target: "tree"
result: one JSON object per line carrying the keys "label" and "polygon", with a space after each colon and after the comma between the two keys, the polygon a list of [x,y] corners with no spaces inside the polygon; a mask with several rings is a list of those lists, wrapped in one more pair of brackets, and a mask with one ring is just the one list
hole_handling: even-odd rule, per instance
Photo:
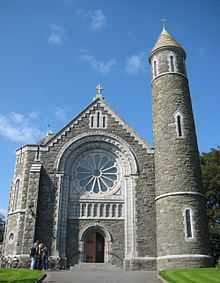
{"label": "tree", "polygon": [[4,215],[0,213],[0,243],[3,242],[4,233],[5,225],[5,216]]}
{"label": "tree", "polygon": [[220,256],[220,149],[219,147],[216,149],[212,148],[209,153],[202,153],[201,158],[202,176],[204,189],[207,199],[207,211],[209,222],[210,239],[211,241],[213,253],[216,259]]}

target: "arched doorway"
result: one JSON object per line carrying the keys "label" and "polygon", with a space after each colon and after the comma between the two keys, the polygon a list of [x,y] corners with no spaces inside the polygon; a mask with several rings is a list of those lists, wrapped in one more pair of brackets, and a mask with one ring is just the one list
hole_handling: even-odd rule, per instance
{"label": "arched doorway", "polygon": [[104,262],[105,246],[105,240],[103,236],[99,231],[93,230],[89,230],[85,238],[84,245],[85,258],[85,262],[96,263],[102,263]]}

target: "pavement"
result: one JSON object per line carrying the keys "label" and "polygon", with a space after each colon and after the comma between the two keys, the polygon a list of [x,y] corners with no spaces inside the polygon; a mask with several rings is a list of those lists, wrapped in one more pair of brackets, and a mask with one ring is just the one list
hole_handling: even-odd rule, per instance
{"label": "pavement", "polygon": [[51,271],[47,273],[47,278],[42,282],[49,283],[162,283],[157,277],[157,273],[152,271],[122,271],[124,270],[118,271],[103,271],[105,270],[97,271],[91,271],[79,270],[77,271],[74,270],[70,271]]}

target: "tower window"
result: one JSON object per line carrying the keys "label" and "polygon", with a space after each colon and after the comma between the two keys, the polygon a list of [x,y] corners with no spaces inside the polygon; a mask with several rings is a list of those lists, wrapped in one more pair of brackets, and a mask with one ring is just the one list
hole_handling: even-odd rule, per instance
{"label": "tower window", "polygon": [[153,62],[153,74],[155,78],[157,75],[157,62],[155,59]]}
{"label": "tower window", "polygon": [[175,118],[176,130],[177,137],[182,138],[184,136],[183,125],[183,118],[182,114],[178,112],[178,113],[175,114]]}
{"label": "tower window", "polygon": [[177,115],[177,124],[178,136],[181,137],[182,137],[182,129],[181,120],[181,116],[179,115]]}
{"label": "tower window", "polygon": [[185,209],[184,217],[185,219],[185,236],[188,240],[189,239],[193,238],[193,231],[192,218],[192,214],[191,209],[187,209],[189,208]]}
{"label": "tower window", "polygon": [[172,56],[170,56],[170,71],[173,72],[174,72],[174,57]]}
{"label": "tower window", "polygon": [[168,71],[171,72],[176,72],[177,70],[177,61],[176,54],[172,52],[170,52],[167,59],[168,63]]}

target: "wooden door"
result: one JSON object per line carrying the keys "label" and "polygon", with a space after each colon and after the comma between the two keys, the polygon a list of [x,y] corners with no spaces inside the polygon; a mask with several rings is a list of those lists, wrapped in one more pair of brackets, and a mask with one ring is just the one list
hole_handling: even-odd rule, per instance
{"label": "wooden door", "polygon": [[95,263],[96,261],[96,233],[92,231],[90,232],[89,232],[86,238],[85,250],[86,254],[86,262]]}

